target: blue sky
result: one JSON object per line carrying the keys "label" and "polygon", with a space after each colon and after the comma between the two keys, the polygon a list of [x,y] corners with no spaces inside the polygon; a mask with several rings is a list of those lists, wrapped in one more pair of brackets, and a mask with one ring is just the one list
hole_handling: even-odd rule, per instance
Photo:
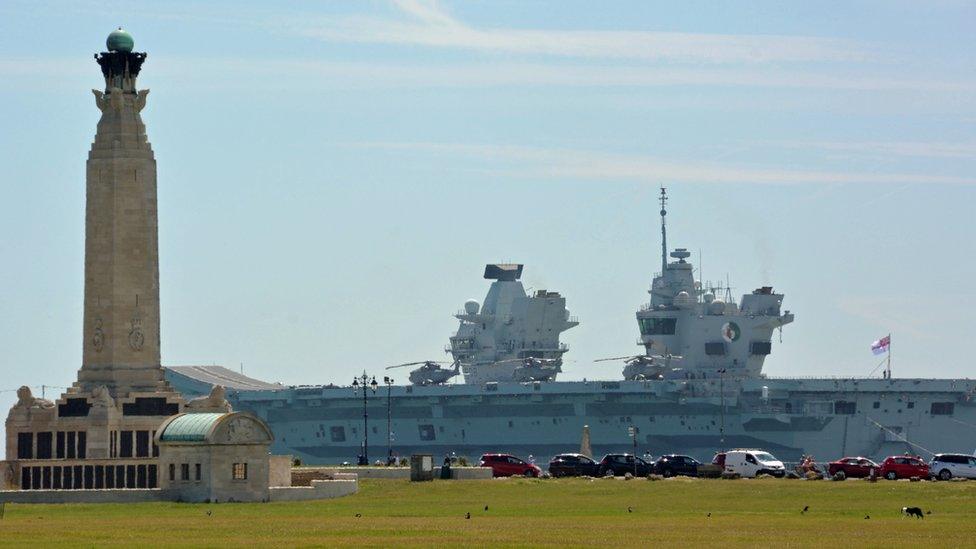
{"label": "blue sky", "polygon": [[[973,205],[976,200],[976,5],[972,2],[603,2],[428,2],[270,3],[264,2],[6,2],[0,5],[0,338],[0,390],[25,385],[69,385],[80,365],[84,219],[84,164],[99,115],[89,90],[103,86],[91,53],[101,51],[108,31],[123,24],[148,56],[139,84],[152,90],[143,116],[158,160],[163,358],[165,365],[222,363],[263,379],[295,383],[344,383],[363,368],[380,375],[382,365],[440,357],[463,301],[485,295],[484,262],[523,261],[526,286],[562,291],[582,324],[564,335],[571,348],[565,378],[617,377],[620,368],[591,360],[638,351],[635,314],[659,259],[657,186],[670,187],[670,243],[701,253],[704,280],[730,279],[738,294],[772,283],[797,315],[766,364],[769,375],[866,375],[877,363],[867,348],[873,339],[892,331],[895,376],[969,376],[975,270]],[[0,408],[7,409],[14,394],[0,392]]]}

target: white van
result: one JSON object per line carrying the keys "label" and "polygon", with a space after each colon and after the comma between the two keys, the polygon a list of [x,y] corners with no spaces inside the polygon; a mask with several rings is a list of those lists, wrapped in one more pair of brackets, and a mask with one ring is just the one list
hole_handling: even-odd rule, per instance
{"label": "white van", "polygon": [[783,463],[767,452],[762,450],[746,449],[737,449],[726,452],[725,463],[725,471],[729,473],[736,473],[743,477],[753,478],[761,474],[767,474],[772,476],[781,477],[785,476],[786,471]]}

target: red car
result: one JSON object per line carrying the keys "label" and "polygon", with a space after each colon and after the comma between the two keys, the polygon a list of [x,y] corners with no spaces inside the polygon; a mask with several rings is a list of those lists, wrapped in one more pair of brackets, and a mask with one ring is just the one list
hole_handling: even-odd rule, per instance
{"label": "red car", "polygon": [[479,466],[484,467],[491,467],[494,477],[504,477],[516,475],[530,477],[539,477],[542,472],[540,468],[535,465],[508,454],[484,454],[481,459]]}
{"label": "red car", "polygon": [[880,466],[871,460],[864,457],[845,457],[828,464],[828,472],[831,477],[840,474],[844,477],[857,478],[866,478],[870,476],[870,472],[873,467],[875,474],[879,474]]}
{"label": "red car", "polygon": [[879,474],[889,480],[894,480],[902,478],[906,478],[917,477],[925,479],[929,478],[929,465],[918,456],[912,456],[904,455],[902,456],[891,456],[885,459],[881,464]]}

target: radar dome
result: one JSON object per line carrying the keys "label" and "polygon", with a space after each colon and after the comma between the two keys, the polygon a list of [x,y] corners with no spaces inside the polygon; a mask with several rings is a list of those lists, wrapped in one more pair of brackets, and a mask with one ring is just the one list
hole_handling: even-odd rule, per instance
{"label": "radar dome", "polygon": [[464,307],[466,314],[473,315],[478,314],[479,310],[480,310],[480,306],[479,302],[473,299],[470,299],[465,302]]}
{"label": "radar dome", "polygon": [[687,306],[692,303],[692,299],[687,291],[680,291],[676,296],[674,300],[675,304],[679,306]]}
{"label": "radar dome", "polygon": [[714,315],[722,315],[725,311],[725,302],[720,299],[716,299],[708,304],[708,310],[709,314]]}
{"label": "radar dome", "polygon": [[119,27],[118,29],[111,32],[108,36],[106,42],[106,46],[109,52],[115,51],[127,53],[132,51],[134,46],[134,40],[131,34]]}

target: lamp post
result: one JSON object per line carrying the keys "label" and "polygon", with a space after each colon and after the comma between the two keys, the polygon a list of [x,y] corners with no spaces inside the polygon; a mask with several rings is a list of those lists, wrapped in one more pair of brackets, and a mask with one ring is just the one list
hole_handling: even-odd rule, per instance
{"label": "lamp post", "polygon": [[633,455],[634,461],[634,474],[635,478],[638,474],[638,470],[637,441],[637,435],[639,431],[637,427],[632,425],[628,429],[628,433],[632,439],[634,451]]}
{"label": "lamp post", "polygon": [[393,378],[384,375],[384,382],[388,388],[388,411],[388,427],[387,431],[388,439],[388,454],[387,465],[390,466],[395,464],[393,459],[392,444],[392,409],[391,390],[394,382]]}
{"label": "lamp post", "polygon": [[365,370],[361,376],[354,378],[352,385],[355,392],[361,388],[363,396],[363,419],[364,419],[362,456],[360,456],[359,465],[369,465],[368,454],[368,418],[367,405],[368,393],[367,388],[370,388],[374,394],[378,385],[374,375],[371,381]]}
{"label": "lamp post", "polygon": [[717,371],[720,375],[720,400],[721,404],[720,409],[720,442],[722,445],[721,451],[725,451],[724,444],[724,429],[725,409],[724,378],[727,370],[723,368]]}

